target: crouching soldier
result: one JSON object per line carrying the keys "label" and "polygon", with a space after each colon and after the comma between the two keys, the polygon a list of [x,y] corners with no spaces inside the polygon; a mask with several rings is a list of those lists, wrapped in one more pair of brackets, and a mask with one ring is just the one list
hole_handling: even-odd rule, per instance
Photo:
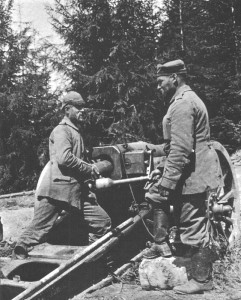
{"label": "crouching soldier", "polygon": [[81,128],[83,124],[83,115],[85,102],[79,93],[73,91],[66,94],[62,99],[62,109],[65,115],[61,122],[53,129],[49,139],[49,147],[50,159],[45,173],[37,190],[37,201],[35,208],[33,221],[20,237],[14,251],[17,258],[25,258],[32,247],[38,244],[46,241],[57,219],[63,210],[67,211],[71,215],[76,219],[76,216],[84,221],[87,225],[89,229],[89,235],[90,243],[104,235],[111,227],[111,221],[107,213],[98,205],[95,194],[89,190],[84,181],[91,177],[98,178],[98,169],[95,164],[90,164],[86,162],[84,157],[85,149],[84,143],[81,134]]}

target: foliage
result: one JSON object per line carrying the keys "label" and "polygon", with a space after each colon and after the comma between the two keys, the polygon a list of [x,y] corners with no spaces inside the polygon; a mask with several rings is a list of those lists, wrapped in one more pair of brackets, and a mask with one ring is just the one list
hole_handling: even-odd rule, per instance
{"label": "foliage", "polygon": [[154,0],[143,1],[139,0],[55,0],[53,7],[48,7],[53,26],[64,42],[63,48],[49,43],[43,43],[38,47],[32,45],[35,34],[31,33],[28,27],[17,33],[11,29],[12,0],[0,0],[0,169],[0,193],[4,193],[34,188],[39,173],[48,158],[48,136],[59,119],[56,101],[59,94],[50,92],[50,63],[70,81],[70,88],[81,93],[90,109],[86,115],[85,138],[89,147],[102,144],[119,143],[142,140],[154,143],[162,143],[162,120],[166,109],[158,98],[156,91],[155,65],[157,60],[163,62],[181,57],[187,65],[190,84],[206,104],[209,112],[212,138],[222,142],[230,153],[241,147],[240,99],[241,95],[240,78],[240,53],[241,22],[239,17],[241,10],[241,2],[237,0],[228,1],[220,0],[164,0],[161,9],[154,8]]}
{"label": "foliage", "polygon": [[203,0],[193,1],[173,0],[171,1],[164,1],[164,9],[167,15],[167,19],[164,23],[161,29],[162,35],[159,46],[159,56],[161,60],[165,60],[174,59],[178,57],[183,58],[188,67],[190,78],[190,82],[195,91],[199,94],[206,104],[211,119],[212,129],[212,138],[217,140],[226,145],[231,152],[241,146],[240,133],[240,116],[241,110],[240,102],[241,98],[240,87],[240,50],[239,39],[241,32],[239,13],[241,8],[241,1],[225,1],[221,0],[207,1]]}
{"label": "foliage", "polygon": [[[153,10],[153,1],[68,1],[67,10],[62,0],[55,0],[55,18],[52,9],[53,23],[56,30],[63,38],[69,55],[64,55],[64,61],[55,65],[63,71],[68,64],[67,72],[72,81],[72,87],[82,93],[87,100],[90,107],[109,110],[113,111],[113,117],[93,112],[86,130],[96,143],[101,142],[123,142],[127,140],[145,139],[154,143],[159,143],[162,139],[160,122],[165,110],[159,102],[155,90],[155,65],[156,59],[162,62],[181,57],[186,63],[189,71],[190,84],[203,100],[207,106],[211,120],[212,132],[212,138],[221,141],[232,153],[240,144],[240,99],[241,95],[240,84],[240,53],[239,40],[241,32],[240,27],[239,13],[241,9],[240,1],[235,0],[231,1],[218,0],[212,1],[200,0],[196,1],[190,0],[165,0],[160,10]],[[133,104],[136,109],[136,120],[141,130],[133,130],[128,110]]]}
{"label": "foliage", "polygon": [[90,146],[98,145],[98,143],[120,143],[125,141],[146,140],[159,141],[161,137],[161,131],[156,130],[163,114],[156,100],[155,78],[154,73],[157,34],[156,25],[160,22],[159,14],[153,12],[153,1],[132,1],[128,0],[120,1],[101,1],[97,0],[91,1],[68,1],[67,8],[61,0],[55,0],[55,10],[49,8],[55,29],[63,37],[69,55],[63,54],[64,59],[61,64],[59,60],[54,65],[60,70],[65,70],[72,81],[72,88],[80,92],[84,97],[90,107],[101,111],[94,110],[90,115],[85,129],[87,133],[87,140]]}
{"label": "foliage", "polygon": [[217,261],[214,265],[213,276],[214,274],[214,283],[215,289],[219,292],[225,291],[227,292],[232,291],[233,293],[232,289],[239,290],[240,290],[240,282],[241,260],[241,256],[240,252],[241,248],[240,240],[237,240],[235,244],[232,247],[221,260],[222,261]]}
{"label": "foliage", "polygon": [[16,33],[11,29],[11,19],[12,1],[7,2],[3,0],[0,3],[0,9],[1,21],[0,25],[1,39],[0,66],[1,70],[0,85],[0,173],[0,193],[5,193],[18,191],[35,188],[36,180],[40,171],[40,166],[37,154],[42,142],[49,133],[52,127],[50,123],[54,120],[49,116],[48,121],[43,124],[43,119],[47,118],[46,113],[49,109],[48,105],[49,101],[52,97],[49,92],[49,72],[44,64],[44,48],[32,48],[32,35],[27,27],[21,31]]}

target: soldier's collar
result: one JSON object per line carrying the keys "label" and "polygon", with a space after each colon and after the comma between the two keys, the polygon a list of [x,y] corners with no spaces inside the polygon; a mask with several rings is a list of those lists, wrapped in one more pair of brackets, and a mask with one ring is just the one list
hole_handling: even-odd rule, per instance
{"label": "soldier's collar", "polygon": [[77,126],[73,124],[70,119],[66,116],[64,116],[64,117],[60,122],[59,124],[62,125],[68,125],[78,131],[79,131],[78,127],[75,127]]}
{"label": "soldier's collar", "polygon": [[185,84],[185,85],[182,86],[178,89],[177,90],[172,98],[170,102],[170,104],[172,103],[178,98],[183,95],[183,93],[187,91],[191,91],[193,89],[189,88],[191,87],[189,86]]}

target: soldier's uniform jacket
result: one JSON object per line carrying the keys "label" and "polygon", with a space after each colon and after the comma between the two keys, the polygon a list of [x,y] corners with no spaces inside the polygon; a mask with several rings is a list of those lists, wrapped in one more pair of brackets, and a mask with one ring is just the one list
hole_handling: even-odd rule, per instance
{"label": "soldier's uniform jacket", "polygon": [[37,189],[37,197],[48,197],[57,200],[67,202],[76,207],[81,208],[81,198],[86,191],[83,184],[84,180],[90,177],[92,166],[84,161],[84,152],[85,150],[83,141],[79,129],[66,117],[64,117],[57,127],[55,127],[50,136],[49,140],[50,160],[46,168],[46,171],[40,185]]}
{"label": "soldier's uniform jacket", "polygon": [[221,171],[218,157],[216,152],[210,142],[210,133],[209,120],[207,110],[201,99],[194,93],[188,85],[183,85],[176,93],[171,100],[169,108],[163,120],[163,129],[164,139],[168,141],[169,147],[168,155],[164,167],[163,174],[158,184],[166,188],[173,190],[180,188],[183,194],[192,194],[201,193],[210,189],[216,188],[222,184],[221,177]]}

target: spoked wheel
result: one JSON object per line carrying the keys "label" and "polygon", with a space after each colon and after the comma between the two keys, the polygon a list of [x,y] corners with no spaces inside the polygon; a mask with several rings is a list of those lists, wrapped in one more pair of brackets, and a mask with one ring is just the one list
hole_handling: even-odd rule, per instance
{"label": "spoked wheel", "polygon": [[223,186],[218,188],[217,193],[211,193],[208,200],[208,212],[210,223],[210,227],[211,237],[216,245],[224,252],[228,246],[232,246],[239,237],[240,233],[240,202],[238,185],[235,173],[229,155],[224,147],[218,142],[212,141],[213,146],[218,155],[222,172],[223,180]]}

